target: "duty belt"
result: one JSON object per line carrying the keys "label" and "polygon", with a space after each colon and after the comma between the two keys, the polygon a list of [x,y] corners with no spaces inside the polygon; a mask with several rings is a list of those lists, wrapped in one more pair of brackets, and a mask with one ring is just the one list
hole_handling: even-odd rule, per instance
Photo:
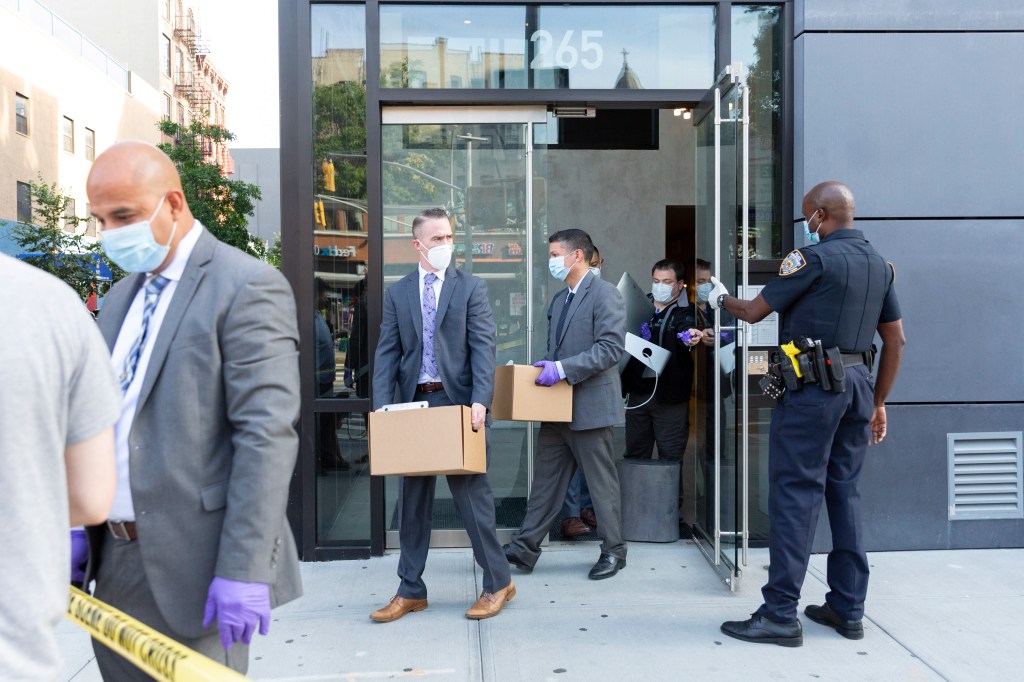
{"label": "duty belt", "polygon": [[841,360],[844,367],[850,367],[860,365],[867,365],[866,353],[853,353],[841,352]]}

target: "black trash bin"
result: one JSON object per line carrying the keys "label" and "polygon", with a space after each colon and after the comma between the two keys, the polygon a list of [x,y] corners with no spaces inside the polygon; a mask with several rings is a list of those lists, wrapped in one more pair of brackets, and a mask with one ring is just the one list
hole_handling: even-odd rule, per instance
{"label": "black trash bin", "polygon": [[643,542],[676,542],[679,538],[679,492],[680,464],[676,462],[640,459],[623,459],[618,464],[620,484],[622,516],[622,533],[625,540]]}

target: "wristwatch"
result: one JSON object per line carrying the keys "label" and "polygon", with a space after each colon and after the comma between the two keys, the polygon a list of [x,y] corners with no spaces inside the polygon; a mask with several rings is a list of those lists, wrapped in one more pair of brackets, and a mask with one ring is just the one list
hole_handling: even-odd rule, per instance
{"label": "wristwatch", "polygon": [[720,294],[717,300],[717,304],[716,307],[720,309],[723,307],[723,303],[725,298],[726,298],[727,294],[723,293],[724,294]]}

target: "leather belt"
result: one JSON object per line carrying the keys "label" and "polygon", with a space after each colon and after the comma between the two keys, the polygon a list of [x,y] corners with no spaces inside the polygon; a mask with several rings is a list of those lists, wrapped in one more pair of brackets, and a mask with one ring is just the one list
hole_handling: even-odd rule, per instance
{"label": "leather belt", "polygon": [[430,382],[417,384],[416,391],[420,393],[430,393],[443,390],[443,383],[439,381],[437,382]]}
{"label": "leather belt", "polygon": [[866,359],[866,353],[850,353],[842,352],[841,355],[842,363],[844,367],[850,367],[860,365],[867,365],[868,363]]}
{"label": "leather belt", "polygon": [[136,523],[131,521],[107,521],[106,525],[111,534],[117,539],[129,542],[137,540],[137,532]]}

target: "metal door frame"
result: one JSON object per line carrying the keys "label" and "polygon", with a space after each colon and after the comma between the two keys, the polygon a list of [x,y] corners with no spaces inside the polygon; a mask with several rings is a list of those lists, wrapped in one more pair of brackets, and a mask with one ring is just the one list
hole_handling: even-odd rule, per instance
{"label": "metal door frame", "polygon": [[[492,123],[523,124],[527,127],[525,144],[526,166],[526,178],[533,178],[533,137],[535,124],[547,122],[547,108],[543,106],[425,106],[383,106],[381,110],[381,125],[413,125],[484,124]],[[531,309],[534,291],[533,277],[529,276],[533,269],[533,231],[534,227],[533,194],[533,182],[526,182],[526,270],[528,274],[526,283],[527,311],[527,358],[533,357],[533,318]],[[467,531],[459,529],[435,529],[431,531],[430,547],[471,547]],[[526,426],[527,498],[532,490],[534,458],[534,424],[530,421]],[[385,528],[385,549],[400,549],[399,532]],[[501,542],[507,542],[517,529],[498,529],[498,537]]]}
{"label": "metal door frame", "polygon": [[[721,309],[715,309],[714,322],[715,343],[715,363],[719,362],[721,347],[720,332],[732,330],[736,333],[740,358],[744,361],[738,362],[740,373],[737,389],[740,393],[737,408],[736,423],[740,430],[738,449],[738,476],[741,480],[735,495],[740,508],[737,515],[738,530],[726,532],[721,529],[722,482],[721,477],[721,400],[721,371],[714,371],[714,494],[713,527],[708,538],[706,530],[696,524],[695,543],[723,580],[736,592],[742,573],[740,566],[746,566],[748,561],[749,525],[748,497],[749,425],[747,417],[749,409],[748,369],[746,363],[749,325],[743,322],[730,326],[721,325]],[[737,137],[742,151],[738,172],[741,179],[740,197],[741,223],[737,228],[742,234],[742,253],[738,278],[736,294],[742,296],[749,286],[749,91],[745,79],[743,65],[737,61],[725,68],[698,107],[707,111],[707,115],[695,117],[694,126],[699,125],[709,116],[714,115],[714,265],[716,278],[721,274],[722,265],[722,187],[721,128],[723,123],[735,123],[740,126]],[[739,87],[741,107],[734,118],[722,118],[722,94]],[[741,542],[736,561],[731,561],[721,553],[723,536],[738,537]]]}

